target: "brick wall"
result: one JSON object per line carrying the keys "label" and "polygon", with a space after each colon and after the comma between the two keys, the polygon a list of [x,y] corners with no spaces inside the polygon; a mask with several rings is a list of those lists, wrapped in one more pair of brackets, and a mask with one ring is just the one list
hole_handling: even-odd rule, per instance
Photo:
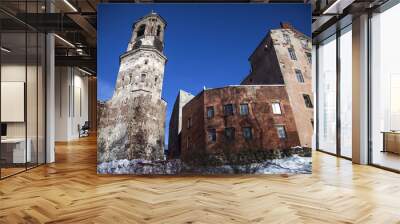
{"label": "brick wall", "polygon": [[[232,151],[237,151],[249,149],[271,149],[286,148],[300,145],[297,131],[292,112],[286,91],[284,85],[264,86],[234,86],[205,90],[188,103],[183,109],[183,126],[181,134],[183,139],[189,138],[194,143],[188,149],[185,141],[181,142],[182,153],[190,153],[191,147],[199,150],[204,149],[210,152],[216,152],[227,146]],[[280,139],[277,132],[276,125],[283,125],[286,131],[287,137],[284,139]],[[253,136],[251,140],[246,140],[243,136],[243,127],[251,127]],[[279,102],[283,114],[272,114],[272,102]],[[233,104],[234,107],[233,114],[228,116],[224,114],[223,106],[227,104]],[[234,139],[228,140],[225,136],[225,128],[234,128],[235,132]],[[240,115],[240,104],[248,104],[249,111],[248,115]],[[216,129],[216,141],[212,142],[208,137],[207,132],[211,129]],[[207,107],[214,106],[214,115],[211,119],[207,117]],[[192,127],[187,129],[188,117],[192,117]]]}

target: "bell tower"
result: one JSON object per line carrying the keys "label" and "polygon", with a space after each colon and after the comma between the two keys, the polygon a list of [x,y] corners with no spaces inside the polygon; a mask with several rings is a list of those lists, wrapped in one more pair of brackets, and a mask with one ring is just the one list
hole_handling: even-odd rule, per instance
{"label": "bell tower", "polygon": [[131,35],[126,52],[120,56],[120,65],[115,87],[114,93],[111,99],[107,101],[100,113],[98,139],[99,150],[103,152],[100,157],[99,161],[108,161],[126,159],[162,160],[164,157],[164,137],[166,110],[166,103],[161,97],[164,74],[164,70],[167,59],[163,53],[164,45],[164,33],[166,26],[165,20],[155,12],[151,12],[141,18],[133,24]]}
{"label": "bell tower", "polygon": [[155,12],[151,12],[138,20],[133,24],[131,38],[128,44],[127,50],[120,58],[120,68],[118,76],[114,95],[125,94],[135,94],[138,92],[151,94],[153,99],[161,99],[162,86],[164,73],[164,69],[167,59],[163,53],[164,45],[164,33],[166,26],[165,20]]}
{"label": "bell tower", "polygon": [[166,27],[166,23],[164,19],[155,12],[152,12],[137,21],[133,24],[132,34],[130,43],[128,45],[128,51],[136,49],[142,47],[151,47],[157,49],[161,53],[163,52],[164,42],[164,31]]}

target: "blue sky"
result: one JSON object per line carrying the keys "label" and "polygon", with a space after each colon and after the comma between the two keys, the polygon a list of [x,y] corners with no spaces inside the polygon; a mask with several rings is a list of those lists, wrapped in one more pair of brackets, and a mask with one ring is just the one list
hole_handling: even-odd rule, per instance
{"label": "blue sky", "polygon": [[[119,65],[119,56],[125,52],[131,35],[131,28],[134,21],[147,14],[153,10],[162,16],[167,22],[165,33],[165,44],[164,53],[168,59],[165,69],[162,97],[167,101],[167,129],[172,108],[180,88],[195,95],[201,91],[205,85],[208,88],[237,84],[247,75],[250,69],[248,58],[253,51],[270,29],[279,28],[280,22],[288,22],[301,32],[311,36],[311,9],[309,5],[299,4],[100,4],[98,8],[98,46],[98,100],[105,100],[111,98],[118,73]],[[166,131],[166,141],[168,138],[168,129]]]}

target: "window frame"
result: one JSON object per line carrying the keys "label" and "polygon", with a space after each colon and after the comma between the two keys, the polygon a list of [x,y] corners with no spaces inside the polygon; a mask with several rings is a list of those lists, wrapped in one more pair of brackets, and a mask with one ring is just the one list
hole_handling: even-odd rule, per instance
{"label": "window frame", "polygon": [[[280,140],[287,139],[287,133],[285,125],[275,125],[275,129],[276,127],[278,137]],[[282,138],[281,132],[280,134],[280,130],[284,130],[283,131],[284,136]]]}
{"label": "window frame", "polygon": [[[231,141],[235,140],[235,128],[233,127],[226,127],[224,130],[224,135],[226,140]],[[227,131],[229,130],[233,131],[231,132],[231,136],[230,137],[227,135]]]}
{"label": "window frame", "polygon": [[310,95],[302,93],[304,94],[302,94],[304,101],[306,107],[311,109],[315,107],[314,106],[311,99]]}
{"label": "window frame", "polygon": [[[224,116],[231,116],[235,114],[234,111],[234,104],[230,103],[228,104],[224,104],[223,106]],[[227,108],[229,105],[231,108],[230,112],[232,112],[228,114],[227,111],[228,111]]]}
{"label": "window frame", "polygon": [[297,56],[293,47],[289,47],[288,49],[289,55],[291,59],[291,60],[296,61],[297,61]]}
{"label": "window frame", "polygon": [[[239,113],[241,116],[245,116],[249,115],[249,104],[247,103],[241,103],[239,106]],[[246,113],[241,113],[243,112],[242,109],[245,105],[246,109]]]}
{"label": "window frame", "polygon": [[[281,115],[283,114],[280,102],[278,101],[274,101],[271,103],[272,113],[275,115]],[[279,114],[278,111],[274,110],[277,108],[273,106],[276,105],[277,105],[279,110]]]}
{"label": "window frame", "polygon": [[[252,127],[243,127],[242,129],[242,133],[243,137],[246,141],[254,139],[253,138],[253,134]],[[247,137],[246,136],[246,131],[244,130],[249,130],[250,135]]]}
{"label": "window frame", "polygon": [[[215,128],[208,128],[207,131],[207,138],[208,142],[215,143],[216,143],[217,139],[217,133]],[[211,139],[210,137],[211,135]]]}
{"label": "window frame", "polygon": [[[214,117],[215,115],[215,113],[214,106],[208,106],[206,109],[206,114],[208,115],[206,115],[208,119],[210,119]],[[210,116],[209,112],[212,111],[212,115],[210,117],[209,114]]]}
{"label": "window frame", "polygon": [[295,72],[296,78],[299,84],[300,83],[305,83],[304,77],[301,70],[296,68],[295,70],[294,68]]}

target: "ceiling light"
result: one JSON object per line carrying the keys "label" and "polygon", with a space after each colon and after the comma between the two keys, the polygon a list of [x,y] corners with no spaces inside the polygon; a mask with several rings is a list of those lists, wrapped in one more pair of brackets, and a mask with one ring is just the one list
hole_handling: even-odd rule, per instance
{"label": "ceiling light", "polygon": [[68,45],[73,48],[75,48],[75,45],[74,45],[70,42],[60,36],[56,34],[54,34],[55,36],[56,37]]}
{"label": "ceiling light", "polygon": [[344,9],[346,8],[354,2],[356,0],[337,0],[325,10],[324,11],[322,14],[326,15],[333,14],[342,14]]}
{"label": "ceiling light", "polygon": [[1,51],[3,51],[7,53],[10,53],[12,51],[6,48],[2,47],[1,46]]}
{"label": "ceiling light", "polygon": [[78,12],[78,10],[67,0],[63,0],[65,4],[67,4],[74,12]]}
{"label": "ceiling light", "polygon": [[4,47],[1,47],[1,50],[7,53],[10,53],[12,51]]}
{"label": "ceiling light", "polygon": [[79,70],[84,73],[90,76],[92,76],[92,74],[87,71],[82,69],[78,67],[78,71]]}

